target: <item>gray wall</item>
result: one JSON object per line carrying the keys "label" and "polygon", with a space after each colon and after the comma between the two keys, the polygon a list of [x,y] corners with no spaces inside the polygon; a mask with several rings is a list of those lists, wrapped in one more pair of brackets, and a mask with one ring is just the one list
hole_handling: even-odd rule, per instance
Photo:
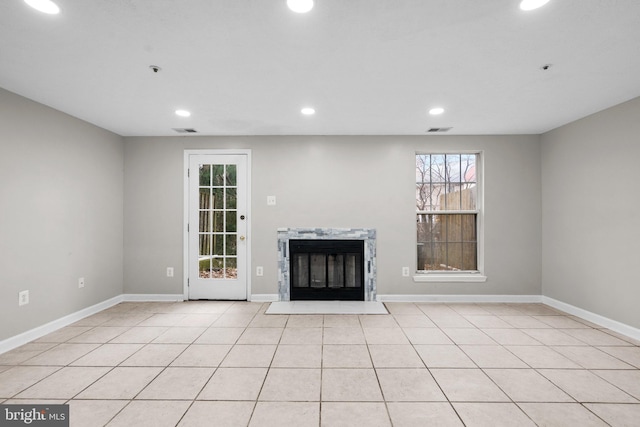
{"label": "gray wall", "polygon": [[[121,137],[82,121],[4,90],[0,89],[0,257],[0,341],[120,294],[123,289],[122,237],[123,229],[123,141]],[[30,290],[30,304],[18,307],[18,293],[23,290]],[[86,287],[78,288],[78,277],[86,277]]]}
{"label": "gray wall", "polygon": [[[126,293],[163,293],[182,294],[183,234],[183,154],[185,149],[243,148],[252,149],[252,294],[277,294],[276,228],[281,227],[369,227],[378,230],[378,294],[456,294],[541,295],[540,145],[538,136],[435,136],[413,137],[379,136],[339,137],[332,136],[236,137],[189,137],[145,137],[125,138],[125,206],[124,287]],[[485,251],[486,283],[414,283],[412,279],[400,277],[403,265],[415,270],[415,151],[454,152],[458,150],[484,150],[485,178]],[[277,196],[277,206],[266,206],[267,195]],[[255,266],[264,266],[264,277],[255,277]],[[174,278],[165,277],[168,265],[176,269]]]}
{"label": "gray wall", "polygon": [[640,329],[640,290],[637,273],[640,251],[640,189],[638,191],[640,150],[640,97],[564,126],[542,135],[542,144],[543,280],[543,295],[547,296]]}

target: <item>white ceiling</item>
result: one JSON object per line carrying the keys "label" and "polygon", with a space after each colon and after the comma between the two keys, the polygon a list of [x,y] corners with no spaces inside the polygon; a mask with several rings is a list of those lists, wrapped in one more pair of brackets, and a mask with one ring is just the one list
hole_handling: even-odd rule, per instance
{"label": "white ceiling", "polygon": [[[62,11],[56,17],[34,11],[21,0],[1,0],[0,5],[0,87],[19,94],[125,136],[142,135],[176,135],[172,128],[191,127],[206,135],[365,135],[378,134],[423,135],[429,127],[453,126],[450,134],[538,134],[640,95],[640,0],[553,0],[546,6],[530,13],[519,10],[519,0],[316,0],[316,7],[306,16],[289,11],[284,0],[56,0]],[[448,110],[442,116],[430,117],[426,111],[437,104]],[[299,113],[303,106],[314,106],[318,114],[309,118]],[[178,107],[192,111],[192,117],[180,118],[173,113]],[[155,75],[148,67],[153,64],[163,69]],[[547,72],[540,69],[546,63],[554,64]]]}

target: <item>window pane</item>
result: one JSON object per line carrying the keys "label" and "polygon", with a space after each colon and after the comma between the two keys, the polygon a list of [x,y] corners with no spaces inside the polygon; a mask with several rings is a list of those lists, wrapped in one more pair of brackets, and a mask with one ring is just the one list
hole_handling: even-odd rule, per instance
{"label": "window pane", "polygon": [[226,165],[226,185],[229,186],[236,186],[237,184],[237,180],[236,165]]}
{"label": "window pane", "polygon": [[215,186],[223,186],[225,181],[224,178],[224,165],[212,165],[211,173],[212,177],[212,185]]}
{"label": "window pane", "polygon": [[226,235],[226,255],[236,255],[237,253],[237,234],[230,234]]}
{"label": "window pane", "polygon": [[437,270],[444,271],[467,270],[477,271],[476,214],[418,214],[416,227],[417,231],[417,270]]}
{"label": "window pane", "polygon": [[237,230],[237,211],[226,211],[226,232],[236,232]]}
{"label": "window pane", "polygon": [[210,165],[200,165],[199,172],[199,176],[200,186],[210,186],[211,184],[210,178],[211,176],[211,169]]}
{"label": "window pane", "polygon": [[221,256],[224,255],[224,235],[218,234],[213,234],[212,237],[212,243],[213,255]]}
{"label": "window pane", "polygon": [[229,209],[236,209],[237,207],[237,190],[233,188],[230,188],[226,190],[226,208]]}
{"label": "window pane", "polygon": [[212,196],[213,200],[211,204],[212,205],[214,209],[223,209],[224,205],[223,206],[224,201],[223,199],[224,193],[224,189],[222,188],[213,188],[212,191]]}

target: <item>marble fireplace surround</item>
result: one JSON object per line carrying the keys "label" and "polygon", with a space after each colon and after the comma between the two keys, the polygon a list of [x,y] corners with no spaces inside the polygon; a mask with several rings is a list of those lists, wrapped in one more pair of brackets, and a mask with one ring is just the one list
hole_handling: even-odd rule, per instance
{"label": "marble fireplace surround", "polygon": [[290,301],[290,282],[289,239],[310,240],[364,240],[364,301],[376,301],[376,230],[365,228],[278,228],[277,232],[278,250],[278,289],[279,301]]}

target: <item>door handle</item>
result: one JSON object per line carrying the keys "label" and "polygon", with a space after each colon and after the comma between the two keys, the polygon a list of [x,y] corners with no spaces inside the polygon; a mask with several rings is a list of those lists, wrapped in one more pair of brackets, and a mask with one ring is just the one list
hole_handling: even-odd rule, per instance
{"label": "door handle", "polygon": [[245,236],[242,235],[238,238],[242,241],[246,240],[245,239]]}

